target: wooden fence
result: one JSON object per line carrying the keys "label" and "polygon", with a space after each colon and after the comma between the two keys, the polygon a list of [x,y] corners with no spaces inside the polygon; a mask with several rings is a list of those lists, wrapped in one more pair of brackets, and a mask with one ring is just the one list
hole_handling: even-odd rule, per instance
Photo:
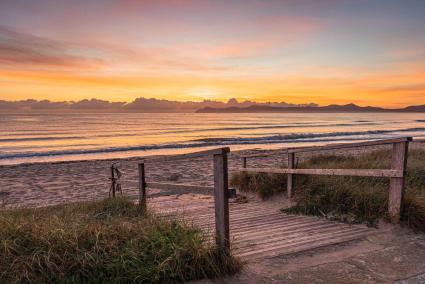
{"label": "wooden fence", "polygon": [[[226,250],[230,250],[229,235],[229,207],[228,200],[229,196],[228,183],[228,159],[227,155],[231,150],[228,147],[215,149],[180,155],[146,159],[138,165],[139,175],[139,204],[144,210],[147,205],[147,188],[168,189],[199,190],[199,189],[210,190],[214,192],[215,212],[216,242],[218,246]],[[202,157],[203,156],[211,156],[213,161],[214,179],[214,187],[191,185],[166,183],[146,182],[146,164],[157,162],[164,162],[168,161]]]}
{"label": "wooden fence", "polygon": [[[253,168],[247,167],[247,158],[267,156],[271,153],[256,154],[252,155],[243,155],[243,168],[237,168],[236,171],[266,173],[270,173],[287,174],[287,189],[288,197],[292,198],[294,175],[300,174],[315,175],[346,176],[377,177],[383,177],[390,178],[389,200],[388,209],[392,222],[398,223],[400,219],[400,215],[404,190],[404,183],[407,160],[408,147],[411,137],[400,138],[345,144],[332,144],[323,146],[305,147],[282,149],[283,153],[288,155],[288,168]],[[139,205],[146,209],[147,188],[168,189],[196,190],[200,189],[214,192],[215,212],[216,242],[218,246],[226,250],[230,250],[229,215],[229,205],[228,200],[229,196],[228,177],[228,154],[231,150],[227,147],[180,155],[146,159],[138,165],[139,175]],[[295,168],[295,157],[296,153],[339,149],[370,146],[385,145],[392,144],[392,156],[391,169],[301,169]],[[211,156],[213,161],[214,179],[214,187],[191,185],[166,183],[146,182],[146,165],[151,163],[202,157],[203,156]]]}
{"label": "wooden fence", "polygon": [[[243,168],[238,168],[237,171],[250,172],[287,174],[287,190],[288,198],[292,198],[293,186],[293,175],[297,174],[308,175],[352,176],[369,177],[385,177],[390,178],[389,196],[388,203],[388,210],[392,223],[398,223],[400,219],[400,215],[404,190],[405,175],[407,162],[408,146],[412,139],[410,136],[400,138],[353,143],[341,144],[332,144],[323,146],[303,147],[283,149],[283,153],[286,153],[288,158],[288,164],[287,168],[253,168],[247,167],[247,158],[269,156],[267,153],[242,156],[243,162]],[[370,146],[384,145],[392,143],[392,156],[391,169],[299,169],[294,167],[295,156],[297,153],[330,150]]]}

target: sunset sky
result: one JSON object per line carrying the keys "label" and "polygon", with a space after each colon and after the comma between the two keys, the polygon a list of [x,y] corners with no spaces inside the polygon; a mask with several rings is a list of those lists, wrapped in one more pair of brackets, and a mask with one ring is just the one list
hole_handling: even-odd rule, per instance
{"label": "sunset sky", "polygon": [[223,101],[233,97],[241,100],[272,101],[284,101],[294,103],[340,104],[353,102],[362,105],[394,107],[425,103],[425,0],[331,0],[209,1],[159,0],[155,1],[133,0],[75,0],[71,1],[51,0],[0,0],[0,100],[45,99],[56,101],[96,98],[113,101],[129,101],[142,96],[162,99],[199,101],[206,99]]}

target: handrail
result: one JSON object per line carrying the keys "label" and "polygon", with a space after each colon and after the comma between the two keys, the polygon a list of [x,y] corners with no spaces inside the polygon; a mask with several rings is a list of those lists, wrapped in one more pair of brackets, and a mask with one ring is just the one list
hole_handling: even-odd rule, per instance
{"label": "handrail", "polygon": [[318,175],[341,176],[348,176],[371,177],[396,177],[400,178],[403,177],[403,171],[398,170],[394,170],[386,169],[388,170],[376,169],[299,169],[277,168],[237,168],[236,171],[248,172],[267,173],[291,174],[312,175]]}
{"label": "handrail", "polygon": [[425,142],[425,139],[414,140],[410,137],[402,137],[398,138],[395,138],[376,140],[362,142],[348,143],[340,143],[328,144],[320,146],[293,147],[283,148],[272,150],[266,150],[261,152],[249,154],[242,154],[238,157],[245,158],[253,158],[266,157],[271,155],[276,154],[276,151],[283,154],[290,153],[296,153],[318,151],[331,150],[349,148],[353,148],[370,146],[383,145],[401,142],[412,141],[421,143]]}
{"label": "handrail", "polygon": [[[244,158],[254,158],[263,157],[267,157],[271,155],[276,153],[277,150],[273,151],[269,151],[260,153],[246,154],[242,154],[238,155],[239,157]],[[287,153],[287,151],[285,148],[283,152],[282,150],[282,153]]]}
{"label": "handrail", "polygon": [[147,181],[146,186],[147,188],[151,188],[168,190],[172,189],[177,190],[192,190],[213,191],[215,187],[211,186],[204,186],[188,184],[168,183],[148,182]]}
{"label": "handrail", "polygon": [[309,152],[314,151],[331,150],[347,148],[353,148],[369,146],[383,145],[404,142],[409,142],[413,140],[412,137],[399,137],[401,138],[397,138],[378,140],[368,141],[364,142],[350,143],[346,143],[330,144],[322,146],[299,147],[295,148],[288,148],[288,153],[292,153]]}

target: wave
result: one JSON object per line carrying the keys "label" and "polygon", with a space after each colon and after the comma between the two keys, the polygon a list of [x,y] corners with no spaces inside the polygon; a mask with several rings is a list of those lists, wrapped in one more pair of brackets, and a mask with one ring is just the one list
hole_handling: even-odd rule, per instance
{"label": "wave", "polygon": [[369,139],[383,139],[388,138],[388,134],[412,132],[425,132],[425,128],[410,128],[406,129],[386,130],[357,131],[351,132],[306,133],[296,134],[275,135],[255,137],[226,137],[198,139],[185,142],[162,144],[148,145],[115,147],[77,150],[60,150],[41,152],[31,152],[7,154],[0,153],[0,159],[10,159],[21,158],[42,157],[53,156],[78,155],[121,152],[136,151],[141,151],[167,149],[173,149],[192,148],[207,147],[229,145],[271,144],[284,143],[315,142],[313,143],[325,142],[348,141],[355,141]]}
{"label": "wave", "polygon": [[79,139],[83,139],[86,137],[80,136],[68,136],[64,137],[33,137],[15,138],[0,138],[0,142],[17,142],[36,141],[41,141],[58,140],[62,140]]}
{"label": "wave", "polygon": [[312,128],[319,127],[330,127],[357,126],[362,125],[360,126],[373,125],[378,125],[378,123],[367,122],[369,123],[363,123],[359,124],[353,123],[326,124],[301,123],[293,123],[285,125],[271,125],[259,126],[237,127],[225,127],[217,128],[191,129],[185,129],[181,130],[167,131],[167,133],[178,133],[199,132],[222,131],[226,131],[249,130],[272,129],[298,128],[303,128],[308,127]]}
{"label": "wave", "polygon": [[99,138],[118,137],[136,136],[139,134],[126,134],[119,133],[115,134],[104,134],[89,136],[61,136],[33,137],[11,138],[0,138],[0,142],[15,142],[13,143],[19,142],[40,141],[47,141],[62,140],[83,139]]}
{"label": "wave", "polygon": [[255,137],[241,137],[219,138],[206,138],[194,140],[194,141],[213,142],[224,142],[229,143],[238,141],[239,142],[248,142],[252,141],[259,142],[257,141],[277,140],[287,142],[287,140],[296,140],[310,138],[332,137],[345,136],[373,135],[406,132],[419,132],[424,131],[425,133],[425,128],[407,128],[409,129],[387,130],[373,130],[367,131],[345,132],[317,133],[305,133],[283,134],[269,136]]}

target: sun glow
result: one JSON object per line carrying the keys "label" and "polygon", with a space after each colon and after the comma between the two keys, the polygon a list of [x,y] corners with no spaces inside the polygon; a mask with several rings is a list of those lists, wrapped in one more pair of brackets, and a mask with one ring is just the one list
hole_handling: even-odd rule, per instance
{"label": "sun glow", "polygon": [[191,97],[197,99],[195,98],[202,100],[219,100],[226,96],[223,93],[217,89],[212,88],[208,87],[194,87],[196,88],[191,88],[186,91],[185,93],[189,98]]}

